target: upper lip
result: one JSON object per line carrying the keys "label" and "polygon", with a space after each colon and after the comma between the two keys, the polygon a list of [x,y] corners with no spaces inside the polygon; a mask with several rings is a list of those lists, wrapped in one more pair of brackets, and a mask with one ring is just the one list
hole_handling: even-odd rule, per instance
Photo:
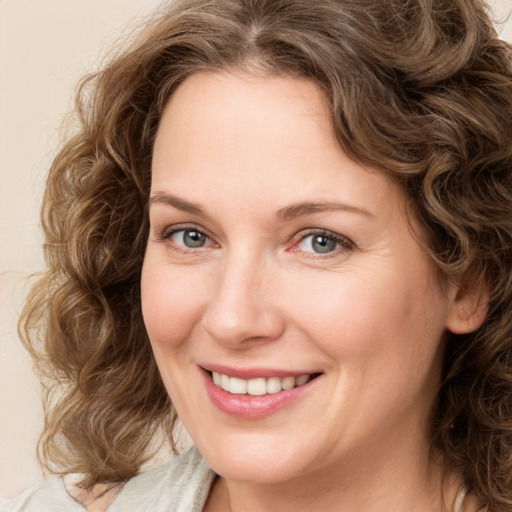
{"label": "upper lip", "polygon": [[282,378],[291,376],[292,377],[297,377],[301,375],[309,375],[321,373],[317,371],[303,370],[288,370],[272,368],[260,367],[243,368],[239,367],[232,367],[224,365],[207,363],[202,365],[202,363],[198,365],[204,370],[242,379],[247,380],[257,378],[264,378],[277,377]]}

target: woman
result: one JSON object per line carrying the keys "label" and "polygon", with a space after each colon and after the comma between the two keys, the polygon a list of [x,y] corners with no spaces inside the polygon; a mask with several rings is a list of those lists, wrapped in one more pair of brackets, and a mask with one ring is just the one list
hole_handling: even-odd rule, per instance
{"label": "woman", "polygon": [[[42,459],[51,470],[69,477],[39,485],[2,504],[2,511],[83,510],[128,510],[232,511],[301,510],[509,511],[512,506],[511,246],[512,224],[512,49],[497,38],[482,2],[475,0],[357,0],[185,0],[172,3],[102,72],[83,83],[78,109],[82,127],[60,152],[50,172],[43,209],[48,271],[33,291],[22,318],[22,329],[46,387],[46,424],[40,445]],[[170,438],[178,416],[197,447],[155,470],[139,474],[161,432]],[[69,474],[81,474],[73,485]]]}

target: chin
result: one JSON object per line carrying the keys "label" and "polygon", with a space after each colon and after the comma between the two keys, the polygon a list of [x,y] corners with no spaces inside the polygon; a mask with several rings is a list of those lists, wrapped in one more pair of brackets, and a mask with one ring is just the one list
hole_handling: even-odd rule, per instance
{"label": "chin", "polygon": [[284,440],[265,441],[260,438],[264,435],[258,434],[259,439],[254,443],[220,442],[212,444],[211,439],[203,446],[199,443],[198,448],[212,469],[226,479],[240,482],[268,484],[288,481],[301,476],[305,463],[304,445],[302,442],[300,448],[287,447]]}
{"label": "chin", "polygon": [[258,484],[274,484],[286,482],[300,476],[296,462],[291,464],[281,461],[277,461],[273,459],[267,460],[242,458],[239,456],[234,458],[223,457],[211,461],[207,460],[210,465],[215,472],[228,480],[247,483]]}

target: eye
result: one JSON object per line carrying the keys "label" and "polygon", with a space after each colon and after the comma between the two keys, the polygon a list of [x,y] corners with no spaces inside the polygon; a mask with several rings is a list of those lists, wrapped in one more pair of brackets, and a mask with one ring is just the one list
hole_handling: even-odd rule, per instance
{"label": "eye", "polygon": [[347,238],[328,232],[313,232],[315,233],[303,234],[297,246],[300,251],[319,254],[328,254],[337,251],[345,251],[353,248],[353,244]]}
{"label": "eye", "polygon": [[175,244],[179,246],[189,248],[191,249],[200,248],[210,244],[210,238],[199,230],[190,228],[191,229],[181,229],[175,230],[167,234],[164,238],[171,240]]}

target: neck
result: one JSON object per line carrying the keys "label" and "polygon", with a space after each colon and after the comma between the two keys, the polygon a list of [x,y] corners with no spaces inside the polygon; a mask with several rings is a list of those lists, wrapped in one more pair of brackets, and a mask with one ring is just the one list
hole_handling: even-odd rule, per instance
{"label": "neck", "polygon": [[269,512],[285,510],[300,512],[313,510],[355,512],[386,512],[390,510],[397,512],[452,512],[457,494],[461,487],[461,480],[444,470],[439,457],[433,458],[428,450],[404,452],[403,443],[399,449],[395,446],[391,452],[381,448],[378,452],[373,445],[351,457],[347,457],[343,466],[329,466],[324,469],[286,482],[266,483],[239,482],[232,480],[219,479],[210,501],[211,508],[205,508],[210,512],[222,511],[239,512]]}

